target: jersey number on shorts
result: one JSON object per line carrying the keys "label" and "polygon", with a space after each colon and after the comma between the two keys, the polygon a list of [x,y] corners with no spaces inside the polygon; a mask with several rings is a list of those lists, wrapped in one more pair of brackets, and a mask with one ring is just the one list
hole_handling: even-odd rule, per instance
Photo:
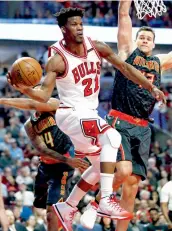
{"label": "jersey number on shorts", "polygon": [[[151,73],[147,73],[144,71],[139,71],[152,83],[153,83],[155,78],[155,75]],[[138,86],[142,88],[142,86],[140,85]]]}
{"label": "jersey number on shorts", "polygon": [[[84,97],[90,96],[91,95],[97,91],[98,89],[99,91],[99,80],[97,74],[94,80],[90,78],[86,79],[85,78],[82,82],[82,85],[85,86],[84,93]],[[93,82],[95,81],[94,88],[93,86]]]}
{"label": "jersey number on shorts", "polygon": [[43,134],[44,139],[46,144],[49,145],[50,143],[51,147],[54,147],[54,144],[53,139],[51,133],[52,132],[47,132]]}

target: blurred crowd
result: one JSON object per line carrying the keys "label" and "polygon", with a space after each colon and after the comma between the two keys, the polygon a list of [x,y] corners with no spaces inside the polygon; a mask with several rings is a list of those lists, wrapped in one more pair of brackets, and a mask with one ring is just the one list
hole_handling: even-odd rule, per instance
{"label": "blurred crowd", "polygon": [[[8,216],[11,217],[11,222],[26,226],[26,231],[41,231],[42,226],[46,227],[45,210],[33,208],[34,195],[33,190],[35,177],[37,173],[37,167],[39,163],[38,153],[31,145],[24,130],[23,123],[29,118],[31,111],[22,111],[5,106],[0,105],[0,170],[2,177],[2,181],[3,195]],[[157,230],[153,227],[158,226],[158,230],[168,230],[168,225],[162,213],[160,205],[160,197],[161,189],[168,181],[172,181],[172,170],[171,166],[172,160],[172,139],[168,139],[165,145],[161,146],[156,140],[152,139],[152,142],[150,150],[150,157],[148,163],[148,172],[147,179],[140,183],[139,190],[135,202],[135,215],[129,226],[128,231],[140,231]],[[82,200],[79,205],[79,212],[75,218],[73,225],[74,225],[73,231],[87,231],[80,224],[79,219],[86,206],[90,200],[94,200],[95,196],[100,186],[97,183],[92,189]],[[100,219],[98,218],[94,229],[95,231],[102,230],[114,230],[115,222],[107,218]],[[1,97],[21,97],[20,93],[16,91],[7,84],[1,90]],[[75,171],[75,172],[71,188],[77,182],[80,176],[80,171]],[[121,194],[121,188],[117,193],[118,198]],[[170,89],[168,96],[170,99]],[[103,89],[100,94],[103,95]],[[107,112],[109,108],[105,107]],[[162,229],[159,229],[160,225]]]}
{"label": "blurred crowd", "polygon": [[[16,9],[14,13],[9,10],[11,6],[11,2],[5,1],[0,1],[0,18],[23,19],[28,19],[22,22],[27,23],[27,20],[32,20],[28,22],[37,23],[55,23],[55,20],[52,14],[58,11],[63,7],[79,7],[85,9],[85,16],[83,20],[85,24],[89,25],[106,26],[117,26],[117,15],[118,1],[62,1],[64,2],[58,1],[19,1]],[[172,28],[172,2],[168,1],[165,1],[165,5],[167,6],[167,12],[162,14],[162,16],[155,18],[147,16],[144,20],[138,20],[136,15],[136,11],[133,2],[132,6],[131,15],[133,26],[137,27],[146,25],[154,27],[159,27]]]}

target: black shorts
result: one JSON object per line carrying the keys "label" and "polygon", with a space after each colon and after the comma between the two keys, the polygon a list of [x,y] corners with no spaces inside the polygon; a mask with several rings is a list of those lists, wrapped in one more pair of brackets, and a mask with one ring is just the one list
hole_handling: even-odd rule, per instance
{"label": "black shorts", "polygon": [[[117,161],[122,161],[126,160],[132,162],[133,172],[135,174],[141,176],[142,180],[145,180],[147,176],[147,169],[149,154],[151,139],[151,130],[148,125],[147,127],[139,126],[135,125],[123,120],[108,115],[106,118],[107,122],[111,125],[115,126],[116,130],[121,134],[122,139],[121,146],[118,152],[117,157]],[[115,125],[114,123],[115,120]]]}
{"label": "black shorts", "polygon": [[168,215],[169,215],[170,220],[172,223],[172,211],[169,211]]}
{"label": "black shorts", "polygon": [[51,164],[46,164],[42,162],[41,161],[38,168],[38,172],[35,180],[34,195],[35,195],[34,206],[38,208],[46,208],[46,205],[51,205],[59,201],[64,201],[69,195],[71,182],[74,171],[74,169],[67,165],[63,163]]}

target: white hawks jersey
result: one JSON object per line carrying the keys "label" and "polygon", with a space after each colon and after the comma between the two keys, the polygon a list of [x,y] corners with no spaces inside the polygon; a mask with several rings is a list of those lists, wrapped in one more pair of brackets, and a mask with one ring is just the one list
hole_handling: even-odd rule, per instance
{"label": "white hawks jersey", "polygon": [[62,56],[65,63],[65,72],[63,76],[57,76],[56,84],[60,99],[61,106],[70,107],[77,107],[81,108],[82,107],[90,109],[96,109],[98,106],[98,96],[100,88],[100,79],[101,63],[101,59],[92,42],[90,38],[84,36],[84,48],[85,52],[84,56],[79,56],[74,54],[67,50],[64,46],[64,40],[59,41],[52,45],[49,49],[49,57],[57,53]]}

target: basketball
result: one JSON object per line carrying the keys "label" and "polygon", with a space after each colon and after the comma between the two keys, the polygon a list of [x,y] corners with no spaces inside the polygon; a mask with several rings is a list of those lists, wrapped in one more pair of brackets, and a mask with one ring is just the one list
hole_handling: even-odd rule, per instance
{"label": "basketball", "polygon": [[39,63],[34,58],[28,57],[23,57],[18,59],[13,63],[13,64],[11,68],[11,83],[16,85],[19,84],[23,84],[27,86],[33,86],[37,85],[40,81],[42,76],[42,69]]}

